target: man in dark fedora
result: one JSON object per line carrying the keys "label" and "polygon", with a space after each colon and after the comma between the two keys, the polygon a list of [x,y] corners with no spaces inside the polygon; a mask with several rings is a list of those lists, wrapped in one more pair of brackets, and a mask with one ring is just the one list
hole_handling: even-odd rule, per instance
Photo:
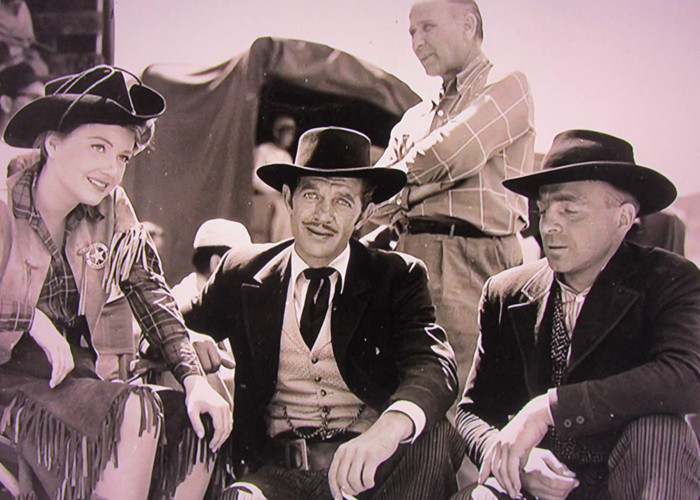
{"label": "man in dark fedora", "polygon": [[361,133],[339,127],[311,129],[301,136],[294,164],[268,164],[257,169],[259,179],[282,193],[290,214],[294,238],[277,244],[260,245],[227,254],[201,294],[184,313],[188,326],[219,340],[229,337],[236,361],[233,432],[230,443],[235,461],[247,467],[233,488],[226,491],[223,498],[265,498],[272,499],[344,498],[405,499],[446,498],[456,490],[454,472],[464,454],[464,444],[444,416],[457,395],[456,363],[443,329],[437,325],[422,262],[407,255],[368,249],[351,237],[354,231],[366,220],[373,206],[396,194],[407,181],[401,170],[370,167],[370,140]]}
{"label": "man in dark fedora", "polygon": [[654,213],[668,206],[676,196],[674,184],[658,172],[635,164],[631,145],[618,138],[594,131],[574,130],[558,134],[543,162],[542,171],[503,182],[508,189],[536,200],[540,216],[539,226],[546,258],[495,275],[485,284],[480,307],[480,339],[465,393],[457,411],[457,424],[472,459],[480,466],[480,487],[473,492],[474,498],[515,498],[522,493],[528,498],[696,499],[700,497],[700,457],[697,441],[682,416],[700,410],[700,272],[692,262],[666,251],[623,241],[636,216]]}

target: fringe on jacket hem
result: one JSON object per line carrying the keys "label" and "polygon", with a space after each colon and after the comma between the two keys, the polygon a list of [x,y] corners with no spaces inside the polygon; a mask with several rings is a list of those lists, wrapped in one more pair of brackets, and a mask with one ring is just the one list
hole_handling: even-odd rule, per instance
{"label": "fringe on jacket hem", "polygon": [[[118,467],[117,444],[120,439],[120,429],[123,422],[124,410],[128,397],[132,394],[139,396],[141,411],[139,437],[145,432],[160,432],[163,425],[163,411],[161,401],[150,388],[134,386],[119,395],[113,402],[106,416],[99,434],[94,437],[88,437],[56,418],[44,408],[21,392],[16,396],[3,415],[0,431],[16,443],[31,443],[36,446],[37,460],[40,465],[62,480],[57,492],[56,500],[69,500],[89,498],[108,463],[112,462]],[[23,492],[19,497],[24,500],[33,500],[37,498],[33,492]]]}

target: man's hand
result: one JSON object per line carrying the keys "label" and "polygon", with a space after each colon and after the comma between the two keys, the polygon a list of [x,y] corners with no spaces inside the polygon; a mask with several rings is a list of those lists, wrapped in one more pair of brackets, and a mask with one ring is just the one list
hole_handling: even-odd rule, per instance
{"label": "man's hand", "polygon": [[65,377],[74,369],[74,361],[70,347],[65,338],[60,334],[51,321],[42,311],[36,308],[32,325],[28,333],[44,351],[52,368],[51,377],[49,383],[50,388],[53,388],[62,382]]}
{"label": "man's hand", "polygon": [[483,484],[491,474],[495,477],[511,498],[517,498],[520,494],[521,487],[520,472],[527,462],[532,449],[541,442],[548,430],[548,426],[553,424],[549,410],[549,404],[547,394],[543,394],[533,399],[497,434],[496,439],[486,453],[479,472],[479,483]]}
{"label": "man's hand", "polygon": [[189,333],[192,344],[198,356],[201,365],[205,373],[216,373],[222,365],[227,368],[235,368],[235,362],[226,351],[219,349],[213,339],[207,335],[191,331]]}
{"label": "man's hand", "polygon": [[187,411],[193,428],[199,439],[204,439],[205,431],[201,418],[201,413],[207,413],[211,416],[214,428],[214,433],[209,444],[211,451],[216,452],[226,440],[231,431],[233,421],[231,409],[227,402],[211,387],[204,377],[197,375],[190,375],[184,379],[183,383],[185,390]]}
{"label": "man's hand", "polygon": [[521,480],[524,489],[532,495],[541,500],[565,500],[570,492],[579,485],[576,475],[555,457],[551,451],[535,447],[531,452],[526,465],[521,473]]}
{"label": "man's hand", "polygon": [[379,465],[391,457],[396,451],[401,441],[408,438],[413,433],[413,422],[408,416],[400,412],[391,411],[384,414],[366,431],[359,436],[341,445],[336,452],[328,472],[329,485],[334,500],[342,500],[344,495],[354,496],[375,486],[375,474]]}

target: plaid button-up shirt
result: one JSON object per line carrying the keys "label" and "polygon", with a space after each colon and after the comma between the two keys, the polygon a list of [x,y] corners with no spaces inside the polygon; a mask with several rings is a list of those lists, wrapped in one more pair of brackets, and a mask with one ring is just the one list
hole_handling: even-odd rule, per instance
{"label": "plaid button-up shirt", "polygon": [[[118,283],[128,302],[138,323],[151,342],[161,346],[164,358],[179,381],[188,375],[202,373],[195,353],[190,343],[180,314],[163,278],[157,253],[149,244],[146,248],[147,262],[135,261],[128,279]],[[80,293],[65,252],[65,244],[59,248],[53,241],[46,225],[33,203],[32,190],[38,178],[37,168],[28,168],[12,189],[13,214],[17,218],[26,219],[46,247],[51,256],[51,262],[36,307],[49,317],[59,331],[65,334],[70,342],[77,343],[80,337],[73,334],[78,319]],[[26,304],[3,300],[0,303],[0,331],[28,331],[33,321],[34,308]],[[96,207],[90,207],[80,204],[66,218],[64,243],[73,229],[84,219],[99,220],[104,217]],[[87,331],[76,332],[89,335]]]}
{"label": "plaid button-up shirt", "polygon": [[[513,234],[522,229],[527,221],[527,205],[525,199],[505,189],[502,180],[532,172],[534,159],[534,119],[533,104],[527,79],[522,73],[514,73],[490,85],[486,84],[491,65],[484,56],[476,58],[451,82],[446,82],[438,104],[426,101],[408,110],[394,129],[387,150],[376,165],[400,167],[408,173],[408,187],[379,211],[380,216],[394,216],[397,211],[407,211],[407,216],[452,217],[464,220],[488,234],[499,236]],[[411,207],[406,204],[409,190],[412,199],[417,196],[422,199]]]}

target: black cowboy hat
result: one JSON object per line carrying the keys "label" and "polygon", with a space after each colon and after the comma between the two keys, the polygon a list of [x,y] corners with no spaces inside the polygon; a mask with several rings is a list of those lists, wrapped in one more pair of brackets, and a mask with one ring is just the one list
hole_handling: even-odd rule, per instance
{"label": "black cowboy hat", "polygon": [[4,139],[7,144],[18,147],[31,148],[39,134],[48,131],[69,131],[82,124],[93,123],[120,125],[130,125],[137,124],[158,116],[165,110],[165,100],[161,95],[143,84],[134,76],[122,70],[105,65],[100,65],[78,74],[68,75],[48,82],[45,86],[45,96],[27,104],[16,113],[7,125],[4,132]]}
{"label": "black cowboy hat", "polygon": [[639,215],[646,215],[662,210],[671,204],[676,197],[677,191],[673,183],[663,175],[650,168],[635,164],[632,145],[622,139],[599,132],[587,130],[571,130],[559,134],[555,137],[552,146],[543,159],[541,171],[503,181],[503,185],[509,190],[533,199],[538,197],[540,187],[546,185],[587,180],[598,180],[607,182],[619,189],[633,195],[640,205]]}
{"label": "black cowboy hat", "polygon": [[354,130],[337,127],[321,127],[308,130],[300,137],[294,164],[280,163],[263,165],[257,169],[257,175],[264,183],[281,192],[283,185],[294,185],[298,176],[349,177],[368,179],[376,186],[372,201],[378,203],[387,200],[397,193],[405,186],[407,179],[403,171],[395,168],[371,167],[370,150],[371,142],[367,136]]}

